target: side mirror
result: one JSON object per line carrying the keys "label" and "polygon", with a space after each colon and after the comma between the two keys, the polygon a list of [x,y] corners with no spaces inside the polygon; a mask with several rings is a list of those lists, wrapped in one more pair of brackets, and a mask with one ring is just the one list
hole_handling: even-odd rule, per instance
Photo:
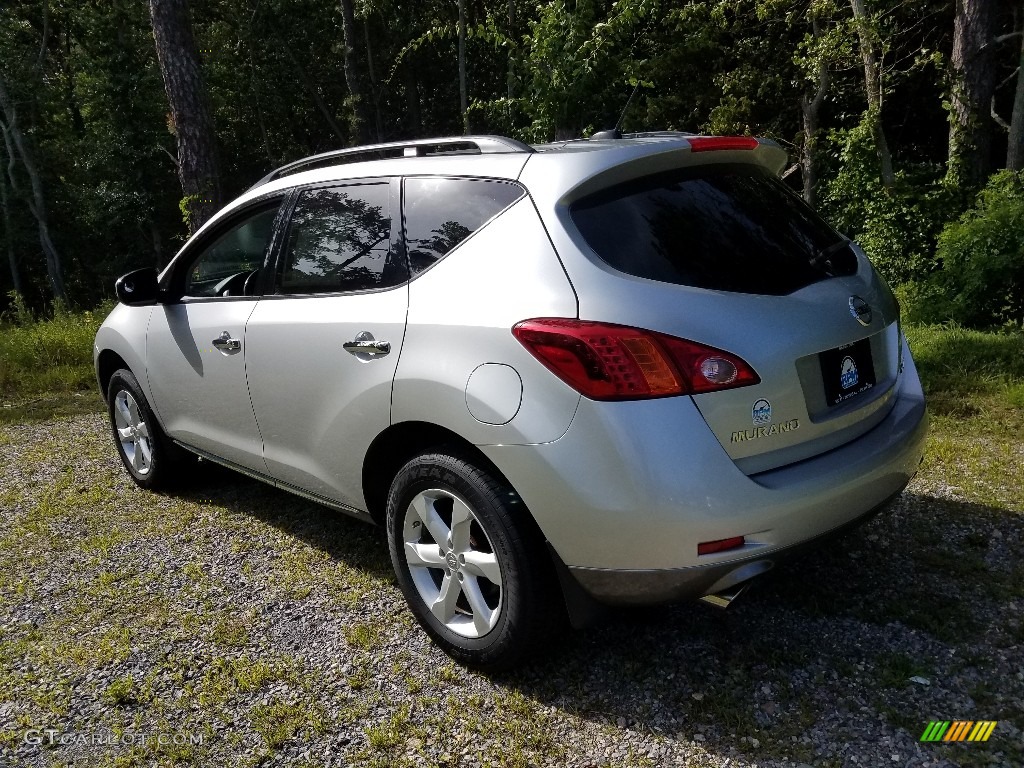
{"label": "side mirror", "polygon": [[129,306],[147,306],[157,303],[159,296],[159,289],[156,268],[148,267],[125,274],[115,282],[115,293],[119,302]]}

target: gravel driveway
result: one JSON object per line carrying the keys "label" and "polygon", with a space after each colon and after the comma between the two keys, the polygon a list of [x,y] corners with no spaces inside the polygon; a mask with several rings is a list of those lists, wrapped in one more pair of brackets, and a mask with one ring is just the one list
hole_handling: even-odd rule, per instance
{"label": "gravel driveway", "polygon": [[[218,467],[201,466],[184,491],[162,497],[141,492],[122,473],[102,415],[92,416],[0,429],[0,766],[257,765],[334,766],[877,766],[1024,765],[1024,518],[1019,511],[972,505],[953,488],[916,482],[891,511],[830,548],[778,570],[751,589],[726,613],[699,603],[611,616],[603,624],[582,632],[552,631],[550,652],[514,674],[486,677],[454,665],[414,624],[393,581],[381,532]],[[986,743],[920,743],[930,720],[993,720],[999,723]]]}

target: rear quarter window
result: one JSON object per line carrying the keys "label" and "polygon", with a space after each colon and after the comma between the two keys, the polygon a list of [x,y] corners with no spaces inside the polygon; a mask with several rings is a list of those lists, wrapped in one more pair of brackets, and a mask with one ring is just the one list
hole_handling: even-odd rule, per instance
{"label": "rear quarter window", "polygon": [[524,195],[525,191],[515,183],[488,180],[429,177],[410,177],[405,180],[404,197],[404,226],[407,251],[411,273],[415,275],[428,268],[489,221]]}
{"label": "rear quarter window", "polygon": [[715,290],[756,294],[784,295],[831,276],[856,272],[856,259],[839,234],[773,175],[757,166],[736,164],[695,167],[656,175],[608,189],[572,204],[569,215],[588,245],[609,265],[627,274],[674,284]]}

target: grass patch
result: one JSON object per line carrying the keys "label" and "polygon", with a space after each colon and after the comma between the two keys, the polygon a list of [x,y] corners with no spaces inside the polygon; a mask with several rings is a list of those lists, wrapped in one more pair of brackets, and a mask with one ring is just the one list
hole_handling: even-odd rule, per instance
{"label": "grass patch", "polygon": [[322,713],[312,705],[288,703],[276,700],[268,704],[257,705],[251,710],[250,715],[254,729],[260,734],[269,748],[275,749],[307,729],[313,733],[322,733],[327,729]]}
{"label": "grass patch", "polygon": [[912,684],[909,678],[914,677],[927,678],[931,676],[931,670],[919,660],[902,653],[894,652],[881,655],[876,661],[876,674],[879,684],[888,688],[901,689]]}
{"label": "grass patch", "polygon": [[1024,333],[1018,330],[978,331],[952,326],[911,326],[906,331],[927,395],[932,427],[920,479],[925,485],[977,503],[1023,513],[1024,503],[1014,483],[1007,483],[1007,478],[1024,476],[1024,453],[1019,438],[1024,421]]}
{"label": "grass patch", "polygon": [[381,633],[381,628],[378,623],[365,622],[361,622],[353,625],[349,626],[344,629],[344,636],[348,644],[356,648],[364,650],[370,650],[376,643]]}
{"label": "grass patch", "polygon": [[139,695],[135,681],[132,676],[128,675],[117,679],[106,688],[103,695],[105,699],[116,706],[124,707],[136,703]]}
{"label": "grass patch", "polygon": [[983,434],[995,437],[1014,437],[1024,422],[1021,406],[1024,401],[1024,331],[1009,329],[990,331],[967,330],[958,326],[932,326],[908,325],[905,330],[928,397],[930,413],[946,431],[956,434]]}
{"label": "grass patch", "polygon": [[227,617],[216,622],[210,633],[210,639],[219,645],[230,647],[244,647],[249,641],[249,634],[244,624],[236,617]]}
{"label": "grass patch", "polygon": [[952,393],[968,394],[980,392],[994,393],[1024,382],[1024,332],[1013,329],[1002,329],[991,331],[970,330],[954,325],[910,325],[904,328],[912,348],[919,371],[933,394]]}
{"label": "grass patch", "polygon": [[389,751],[399,746],[408,738],[409,706],[402,706],[388,718],[384,722],[366,729],[366,734],[370,747],[376,750]]}
{"label": "grass patch", "polygon": [[236,658],[218,657],[208,664],[194,691],[201,706],[219,706],[236,695],[256,692],[270,683],[280,681],[295,681],[295,672],[281,663],[274,664],[248,655]]}
{"label": "grass patch", "polygon": [[96,310],[77,313],[59,310],[50,318],[36,319],[23,312],[0,323],[0,423],[18,423],[100,410],[102,403],[96,392],[96,383],[92,359],[93,340],[100,325],[112,307],[105,305]]}

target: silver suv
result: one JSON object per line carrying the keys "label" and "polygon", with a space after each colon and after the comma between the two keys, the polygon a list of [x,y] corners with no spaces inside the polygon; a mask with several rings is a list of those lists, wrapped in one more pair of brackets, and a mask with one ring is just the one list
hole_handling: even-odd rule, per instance
{"label": "silver suv", "polygon": [[188,242],[162,274],[142,269],[117,281],[119,304],[96,335],[95,362],[120,457],[135,483],[153,489],[182,476],[181,463],[197,455],[386,528],[397,580],[418,622],[443,649],[463,663],[492,668],[510,665],[568,616],[578,626],[601,604],[650,604],[696,597],[726,606],[746,584],[792,552],[869,517],[902,491],[920,464],[926,429],[925,402],[892,294],[857,246],[840,236],[777,179],[786,153],[769,140],[651,133],[529,146],[502,137],[465,137],[363,147],[318,155],[278,169],[217,214]]}

